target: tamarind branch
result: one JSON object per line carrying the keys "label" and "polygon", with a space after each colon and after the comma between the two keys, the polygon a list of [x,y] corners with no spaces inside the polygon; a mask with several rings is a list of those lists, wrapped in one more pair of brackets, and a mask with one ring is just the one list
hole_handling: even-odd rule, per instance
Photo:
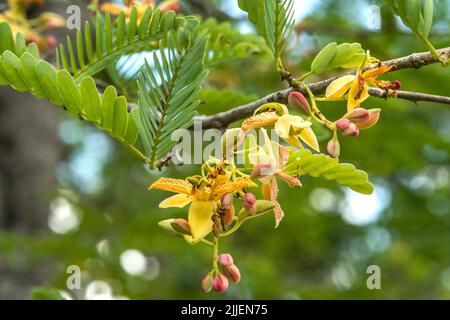
{"label": "tamarind branch", "polygon": [[[289,88],[269,94],[259,100],[243,105],[234,108],[211,116],[197,116],[194,120],[202,122],[202,128],[216,128],[221,129],[225,128],[230,124],[234,122],[245,118],[251,116],[254,111],[263,104],[274,102],[287,103],[288,96],[293,89]],[[420,53],[415,53],[402,57],[382,62],[383,65],[389,65],[393,66],[390,72],[413,68],[417,69],[428,65],[441,62],[429,52],[422,52]],[[380,98],[387,98],[392,96],[397,98],[415,102],[424,101],[446,104],[450,104],[450,97],[414,92],[404,91],[393,91],[387,92],[377,88],[370,88],[369,95]],[[334,77],[318,82],[307,84],[313,94],[322,94],[331,82],[338,77]],[[450,47],[437,50],[440,55],[445,55],[450,58]],[[307,93],[304,88],[298,87],[296,90],[306,95]]]}

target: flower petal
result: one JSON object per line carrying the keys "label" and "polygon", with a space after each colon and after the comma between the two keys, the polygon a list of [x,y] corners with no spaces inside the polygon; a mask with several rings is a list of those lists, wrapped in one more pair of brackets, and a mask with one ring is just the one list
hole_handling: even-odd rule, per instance
{"label": "flower petal", "polygon": [[176,194],[176,195],[169,197],[162,201],[159,205],[160,208],[172,208],[170,207],[182,208],[184,207],[192,201],[191,197],[190,197],[186,194]]}
{"label": "flower petal", "polygon": [[274,210],[275,222],[275,228],[277,227],[284,216],[284,213],[280,205],[276,200],[277,199],[278,189],[277,182],[276,178],[272,177],[268,183],[262,185],[262,192],[264,197],[266,200],[270,200],[275,205],[273,209]]}
{"label": "flower petal", "polygon": [[282,140],[286,141],[289,144],[300,149],[302,149],[304,148],[297,136],[290,136],[287,138]]}
{"label": "flower petal", "polygon": [[276,147],[278,151],[279,157],[279,162],[278,167],[280,168],[284,168],[289,158],[289,156],[291,149],[281,145],[274,142],[273,143]]}
{"label": "flower petal", "polygon": [[275,218],[275,227],[276,229],[279,225],[279,224],[284,217],[284,213],[278,201],[273,201],[273,202],[275,206],[273,209]]}
{"label": "flower petal", "polygon": [[262,188],[262,192],[264,199],[271,201],[270,200],[271,195],[270,190],[270,186],[271,178],[273,177],[268,177],[266,181],[263,183]]}
{"label": "flower petal", "polygon": [[272,201],[276,200],[278,192],[277,181],[275,177],[274,176],[270,176],[262,186],[262,192],[264,199],[271,201]]}
{"label": "flower petal", "polygon": [[356,77],[355,75],[347,75],[337,79],[330,83],[326,90],[325,97],[333,99],[334,98],[338,98],[342,97],[345,93],[351,86]]}
{"label": "flower petal", "polygon": [[362,73],[363,78],[367,81],[369,81],[373,82],[377,76],[384,74],[390,71],[393,67],[394,66],[385,66],[387,65],[379,67],[371,69],[370,69]]}
{"label": "flower petal", "polygon": [[298,116],[289,115],[285,116],[289,119],[290,123],[291,126],[293,130],[298,131],[305,128],[309,127],[313,124],[311,122],[307,121],[305,121],[302,117]]}
{"label": "flower petal", "polygon": [[268,135],[267,132],[267,130],[263,128],[262,130],[261,128],[261,132],[263,135],[264,140],[264,144],[263,149],[268,156],[271,160],[271,162],[270,163],[274,165],[276,168],[277,160],[277,159],[273,150],[272,145],[272,141]]}
{"label": "flower petal", "polygon": [[276,134],[283,139],[289,138],[291,126],[289,117],[285,116],[281,116],[275,124],[275,126],[274,126]]}
{"label": "flower petal", "polygon": [[284,139],[286,139],[290,134],[291,136],[291,130],[295,131],[299,131],[303,129],[311,126],[312,124],[311,122],[303,120],[304,119],[298,116],[288,115],[283,115],[275,124],[275,130],[278,136],[279,136]]}
{"label": "flower petal", "polygon": [[354,81],[350,90],[349,93],[347,104],[347,111],[349,112],[355,108],[360,106],[362,102],[366,100],[369,97],[368,86],[363,80],[361,84],[360,81]]}
{"label": "flower petal", "polygon": [[233,128],[231,129],[227,129],[223,135],[221,139],[221,144],[224,150],[223,149],[224,154],[228,154],[231,156],[239,147],[245,140],[245,136],[244,131],[240,128]]}
{"label": "flower petal", "polygon": [[272,158],[260,147],[258,147],[258,151],[257,152],[253,152],[248,155],[250,163],[255,166],[256,165],[260,164],[275,165],[271,162],[273,162]]}
{"label": "flower petal", "polygon": [[249,154],[249,159],[251,164],[255,165],[260,164],[264,164],[269,165],[276,169],[277,165],[277,160],[273,152],[272,146],[272,142],[267,133],[266,129],[262,128],[259,133],[263,135],[264,144],[261,143],[262,146],[257,146],[257,152],[252,152],[254,153]]}
{"label": "flower petal", "polygon": [[220,185],[215,188],[213,192],[215,197],[219,197],[227,193],[232,193],[239,190],[246,188],[254,187],[258,186],[248,178],[246,178],[240,177],[233,181],[227,182]]}
{"label": "flower petal", "polygon": [[214,213],[215,202],[211,201],[198,201],[196,200],[191,203],[189,210],[188,217],[189,225],[191,230],[193,241],[195,241],[205,237],[208,233],[212,231],[213,222],[211,218]]}
{"label": "flower petal", "polygon": [[280,172],[276,174],[276,176],[284,181],[289,184],[290,187],[302,186],[299,178],[294,176],[289,175],[283,172]]}
{"label": "flower petal", "polygon": [[150,184],[149,189],[158,189],[172,192],[177,193],[190,194],[192,191],[193,186],[188,182],[185,180],[170,178],[161,178],[154,182],[151,186]]}
{"label": "flower petal", "polygon": [[320,150],[317,138],[314,132],[311,128],[305,128],[307,129],[303,129],[299,136],[302,141],[315,150],[315,151],[320,152]]}
{"label": "flower petal", "polygon": [[265,112],[258,114],[247,119],[242,123],[241,127],[242,131],[246,132],[251,129],[254,129],[272,125],[277,121],[279,117],[276,113],[277,112]]}

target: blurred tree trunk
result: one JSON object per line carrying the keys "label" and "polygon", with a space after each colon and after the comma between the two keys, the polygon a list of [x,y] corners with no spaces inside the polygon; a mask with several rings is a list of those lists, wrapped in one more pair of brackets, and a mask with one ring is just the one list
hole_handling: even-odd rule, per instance
{"label": "blurred tree trunk", "polygon": [[[45,232],[49,230],[47,225],[49,210],[49,204],[54,195],[58,185],[56,175],[59,163],[64,159],[67,149],[59,138],[58,131],[59,122],[64,113],[62,108],[54,106],[47,101],[34,98],[31,94],[17,92],[8,87],[0,87],[0,232],[4,230],[16,232],[31,233]],[[16,263],[14,268],[4,264],[0,252],[0,299],[26,299],[30,297],[30,288],[49,281],[54,271],[54,264],[48,261],[31,266]],[[85,10],[88,0],[75,0],[70,3],[59,1],[49,1],[38,11],[54,11],[65,17],[67,7],[72,4],[78,4],[82,9],[82,20],[89,18]],[[74,34],[73,30],[62,29],[51,32],[59,41],[63,41],[67,34]],[[20,258],[22,253],[20,246],[16,251]],[[54,56],[48,56],[46,60],[55,61]],[[39,12],[32,12],[33,16]]]}
{"label": "blurred tree trunk", "polygon": [[46,101],[38,100],[29,94],[16,92],[10,88],[2,87],[0,92],[0,227],[4,229],[31,232],[42,230],[46,228],[50,195],[56,188],[56,179],[55,175],[57,166],[63,155],[63,146],[58,137],[58,124],[60,116],[60,111]]}
{"label": "blurred tree trunk", "polygon": [[[65,149],[63,144],[58,137],[58,126],[60,118],[63,113],[61,108],[57,108],[45,100],[39,100],[27,93],[20,93],[6,87],[0,87],[0,229],[4,229],[30,232],[46,230],[49,207],[49,201],[57,186],[56,171],[58,164],[63,158]],[[81,7],[81,20],[83,21],[89,18],[86,7],[90,0],[75,0],[70,3],[59,1],[48,1],[44,7],[29,13],[34,16],[43,11],[52,11],[66,17],[66,8],[73,3]],[[60,29],[51,32],[60,42],[64,40],[67,34],[73,35],[75,30]],[[55,57],[52,55],[46,60],[55,61]]]}
{"label": "blurred tree trunk", "polygon": [[[63,158],[64,147],[58,136],[58,124],[62,112],[45,100],[38,100],[30,94],[17,92],[8,87],[0,87],[0,229],[27,232],[34,232],[46,230],[49,202],[57,186],[56,171],[58,164]],[[42,11],[54,11],[64,16],[67,4],[59,4],[55,2],[48,2],[45,6],[30,13],[34,15]],[[53,33],[59,40],[64,39],[67,30],[59,30]]]}

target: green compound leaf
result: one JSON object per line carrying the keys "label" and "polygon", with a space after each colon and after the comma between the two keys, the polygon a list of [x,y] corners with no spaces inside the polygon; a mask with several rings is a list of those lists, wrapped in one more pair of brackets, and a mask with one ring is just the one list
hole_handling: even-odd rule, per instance
{"label": "green compound leaf", "polygon": [[289,37],[295,23],[294,10],[294,0],[239,0],[238,4],[240,8],[248,13],[248,18],[256,27],[258,33],[263,36],[274,55],[276,60],[279,58],[285,45],[285,39]]}
{"label": "green compound leaf", "polygon": [[359,43],[343,43],[338,46],[336,42],[332,42],[323,48],[318,54],[313,61],[311,67],[311,71],[315,73],[321,73],[330,70],[338,68],[350,68],[357,67],[365,59],[366,55],[364,51]]}
{"label": "green compound leaf", "polygon": [[[115,138],[131,149],[135,154],[145,161],[147,160],[141,151],[135,145],[138,138],[138,133],[133,120],[132,112],[128,112],[128,105],[124,96],[117,96],[116,88],[109,86],[102,95],[98,90],[92,77],[83,77],[79,85],[74,78],[66,69],[57,70],[46,61],[39,59],[39,53],[34,45],[25,46],[14,42],[5,45],[1,48],[8,48],[0,53],[0,85],[8,85],[20,92],[29,92],[38,98],[47,99],[55,105],[64,107],[72,116],[89,121]],[[1,22],[0,27],[0,34],[8,39],[11,31],[6,22]],[[23,41],[21,36],[16,36],[19,42]],[[16,50],[20,55],[16,55]]]}
{"label": "green compound leaf", "polygon": [[342,185],[350,187],[354,191],[364,194],[371,194],[375,187],[369,182],[367,173],[361,170],[356,169],[352,164],[344,163],[339,163],[337,159],[328,156],[323,154],[313,154],[308,150],[301,150],[296,152],[291,152],[287,165],[283,171],[291,175],[309,175],[313,177],[322,177],[328,180],[332,180]]}
{"label": "green compound leaf", "polygon": [[234,27],[228,22],[217,22],[214,18],[209,18],[200,24],[198,28],[198,33],[207,31],[210,36],[207,49],[208,54],[205,63],[208,68],[214,67],[223,63],[238,59],[246,58],[260,52],[264,49],[267,48],[263,40],[259,36],[252,34],[242,34],[238,29]]}
{"label": "green compound leaf", "polygon": [[433,0],[384,0],[385,3],[391,7],[394,11],[401,19],[403,23],[413,31],[418,34],[428,39],[432,27],[433,21],[433,17],[434,5]]}
{"label": "green compound leaf", "polygon": [[159,50],[153,53],[153,68],[147,62],[141,70],[138,80],[138,108],[139,112],[134,114],[134,119],[140,134],[152,170],[158,164],[158,160],[163,159],[177,142],[172,140],[171,134],[178,129],[186,129],[192,125],[199,101],[195,99],[200,90],[200,86],[207,74],[204,63],[208,37],[204,34],[200,34],[193,44],[185,48],[177,48],[175,35],[168,35],[167,45],[161,42]]}
{"label": "green compound leaf", "polygon": [[321,73],[328,69],[328,66],[336,53],[337,49],[337,44],[336,42],[332,42],[325,46],[317,55],[313,61],[311,65],[311,71],[315,72],[316,73]]}
{"label": "green compound leaf", "polygon": [[383,0],[387,5],[391,7],[395,14],[399,16],[404,24],[413,31],[426,46],[433,56],[440,61],[443,66],[448,66],[449,61],[448,61],[447,57],[439,55],[439,54],[429,39],[429,36],[433,25],[434,4],[433,0]]}
{"label": "green compound leaf", "polygon": [[[57,56],[62,68],[66,69],[73,75],[75,82],[79,83],[84,77],[94,75],[106,68],[120,57],[132,52],[144,49],[155,41],[159,41],[165,37],[167,32],[176,30],[185,24],[187,20],[194,19],[191,17],[176,17],[175,12],[171,11],[162,14],[160,10],[148,7],[144,13],[142,18],[138,24],[136,7],[132,9],[130,17],[127,23],[124,13],[121,13],[113,23],[108,13],[104,14],[98,13],[92,22],[93,28],[89,22],[85,22],[84,32],[78,29],[75,41],[72,41],[68,36],[66,46],[61,45],[57,51]],[[92,40],[91,31],[95,36],[95,41]]]}

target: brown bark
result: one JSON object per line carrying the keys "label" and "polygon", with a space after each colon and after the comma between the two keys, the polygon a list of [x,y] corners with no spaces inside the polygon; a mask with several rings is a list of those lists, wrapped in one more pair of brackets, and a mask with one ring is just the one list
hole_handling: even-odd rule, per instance
{"label": "brown bark", "polygon": [[46,228],[49,200],[56,187],[56,179],[55,175],[58,164],[62,157],[63,146],[58,137],[58,126],[60,115],[60,111],[45,101],[36,99],[29,94],[16,92],[9,88],[4,87],[0,89],[0,228],[4,229],[31,232],[42,230]]}

